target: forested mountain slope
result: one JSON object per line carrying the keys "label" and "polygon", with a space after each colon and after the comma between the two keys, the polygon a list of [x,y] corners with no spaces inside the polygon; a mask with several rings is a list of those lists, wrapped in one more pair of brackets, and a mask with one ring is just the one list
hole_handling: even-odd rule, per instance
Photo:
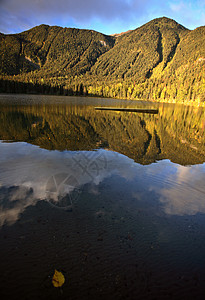
{"label": "forested mountain slope", "polygon": [[1,73],[5,73],[11,75],[25,73],[36,70],[41,73],[50,75],[62,73],[75,75],[85,73],[96,61],[101,54],[107,51],[113,46],[115,39],[97,32],[89,30],[84,30],[68,28],[63,28],[55,26],[51,27],[47,25],[41,25],[19,34],[11,35],[5,35],[1,34],[0,39],[0,45]]}
{"label": "forested mountain slope", "polygon": [[151,75],[154,68],[160,64],[162,65],[162,69],[164,69],[174,56],[177,46],[182,38],[188,34],[189,30],[180,25],[174,21],[166,18],[161,18],[152,21],[128,33],[118,37],[115,46],[109,51],[105,55],[101,56],[92,69],[94,73],[100,76],[110,76],[113,78],[133,78],[137,79],[141,78],[149,78]]}
{"label": "forested mountain slope", "polygon": [[94,95],[119,98],[157,100],[166,100],[172,102],[205,102],[205,25],[192,31],[184,27],[173,20],[164,17],[153,20],[134,30],[119,35],[109,36],[90,30],[63,28],[55,26],[41,25],[19,34],[8,35],[0,34],[0,92],[27,92],[56,93],[66,95]]}

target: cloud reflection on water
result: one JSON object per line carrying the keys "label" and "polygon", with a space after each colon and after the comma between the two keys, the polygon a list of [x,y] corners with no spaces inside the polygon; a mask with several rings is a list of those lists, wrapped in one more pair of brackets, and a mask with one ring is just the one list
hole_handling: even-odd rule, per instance
{"label": "cloud reflection on water", "polygon": [[205,213],[205,165],[197,165],[189,167],[186,167],[178,165],[177,167],[177,171],[175,175],[170,175],[167,179],[168,183],[166,187],[161,189],[159,192],[161,196],[160,201],[163,205],[165,213],[173,215],[181,215],[179,216],[187,215],[194,215],[198,213]]}
{"label": "cloud reflection on water", "polygon": [[121,177],[130,178],[134,177],[131,172],[133,160],[111,151],[102,150],[94,151],[48,151],[35,146],[24,143],[0,143],[0,185],[1,189],[0,224],[2,226],[5,222],[14,223],[25,208],[31,205],[35,205],[38,200],[47,200],[57,204],[58,200],[75,189],[79,189],[86,184],[90,184],[99,185],[104,179],[119,173]]}
{"label": "cloud reflection on water", "polygon": [[40,200],[52,200],[52,204],[57,205],[60,198],[72,193],[76,189],[79,191],[85,184],[92,184],[90,191],[98,197],[100,192],[97,188],[102,181],[109,177],[111,186],[113,176],[118,175],[127,182],[132,183],[132,188],[131,195],[136,195],[136,191],[140,190],[141,196],[136,198],[140,201],[146,201],[143,197],[143,190],[149,194],[149,202],[150,208],[153,204],[153,199],[157,200],[163,212],[170,215],[192,215],[200,212],[205,214],[205,199],[204,201],[205,189],[204,185],[205,179],[205,164],[185,167],[173,163],[168,160],[161,161],[147,166],[143,166],[134,162],[133,160],[123,155],[110,151],[103,150],[91,151],[48,151],[26,143],[0,143],[0,227],[5,223],[10,224],[15,223],[27,207],[35,205]]}

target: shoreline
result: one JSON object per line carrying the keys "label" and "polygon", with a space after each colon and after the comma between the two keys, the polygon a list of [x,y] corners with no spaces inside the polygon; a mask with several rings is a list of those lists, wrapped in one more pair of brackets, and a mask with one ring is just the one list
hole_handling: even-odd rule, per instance
{"label": "shoreline", "polygon": [[95,98],[115,100],[134,101],[138,101],[150,103],[155,104],[161,103],[168,104],[178,104],[188,106],[196,107],[200,108],[199,107],[205,108],[205,102],[197,102],[191,101],[187,102],[183,100],[175,101],[177,100],[171,101],[170,99],[166,101],[164,99],[150,100],[143,99],[125,98],[104,97],[99,95],[65,95],[53,94],[33,93],[10,93],[0,92],[0,96],[5,95],[22,95],[41,96],[47,96],[66,97],[70,97],[91,98]]}

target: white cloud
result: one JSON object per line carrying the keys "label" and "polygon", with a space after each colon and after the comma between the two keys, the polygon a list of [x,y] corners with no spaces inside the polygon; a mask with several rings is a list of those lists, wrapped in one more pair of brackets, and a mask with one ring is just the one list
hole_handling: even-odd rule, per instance
{"label": "white cloud", "polygon": [[41,24],[58,25],[72,27],[68,24],[84,25],[85,26],[94,20],[98,20],[103,23],[117,21],[130,23],[131,19],[135,18],[143,12],[146,6],[147,0],[143,2],[138,0],[132,0],[128,1],[120,0],[106,0],[102,1],[90,0],[85,1],[83,0],[50,0],[48,6],[48,1],[44,0],[39,1],[15,0],[3,0],[0,4],[1,17],[0,22],[0,30],[8,28],[12,26],[14,27],[30,27]]}
{"label": "white cloud", "polygon": [[172,3],[171,2],[170,7],[173,12],[177,12],[177,13],[182,11],[185,7],[184,3],[182,2],[178,3],[175,3],[177,4]]}
{"label": "white cloud", "polygon": [[6,33],[15,32],[19,32],[41,24],[56,25],[67,27],[89,28],[106,33],[106,32],[113,33],[117,31],[124,31],[130,29],[134,29],[155,18],[166,16],[175,20],[188,28],[203,25],[203,10],[203,2],[199,1],[182,1],[179,3],[176,1],[172,2],[159,0],[106,0],[102,1],[90,0],[50,0],[49,3],[45,0],[34,1],[20,0],[0,0],[0,31]]}

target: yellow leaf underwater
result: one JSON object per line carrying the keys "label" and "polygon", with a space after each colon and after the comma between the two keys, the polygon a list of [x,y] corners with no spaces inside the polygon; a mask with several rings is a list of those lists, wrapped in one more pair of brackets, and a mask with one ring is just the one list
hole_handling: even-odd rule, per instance
{"label": "yellow leaf underwater", "polygon": [[52,279],[52,283],[54,287],[60,287],[64,284],[65,280],[65,279],[64,275],[60,272],[56,270],[55,271],[55,272]]}

